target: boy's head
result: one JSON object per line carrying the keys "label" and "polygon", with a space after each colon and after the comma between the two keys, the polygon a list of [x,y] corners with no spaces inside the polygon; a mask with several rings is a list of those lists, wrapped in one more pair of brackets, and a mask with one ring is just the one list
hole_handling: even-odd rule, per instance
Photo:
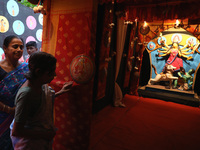
{"label": "boy's head", "polygon": [[45,77],[42,82],[49,83],[52,81],[56,74],[55,72],[57,59],[52,55],[48,53],[39,51],[37,51],[30,56],[28,64],[29,68],[29,70],[26,74],[25,77],[30,80],[32,80],[41,77],[45,75]]}
{"label": "boy's head", "polygon": [[38,44],[34,41],[30,41],[27,43],[26,44],[27,53],[30,55],[38,50],[37,45]]}

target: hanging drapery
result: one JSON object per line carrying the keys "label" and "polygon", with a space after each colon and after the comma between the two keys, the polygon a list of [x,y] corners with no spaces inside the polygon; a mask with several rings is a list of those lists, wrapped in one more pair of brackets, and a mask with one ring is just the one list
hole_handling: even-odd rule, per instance
{"label": "hanging drapery", "polygon": [[119,72],[122,56],[124,48],[125,38],[126,38],[127,24],[124,23],[124,20],[118,19],[117,22],[117,39],[116,46],[117,44],[116,48],[117,46],[116,53],[116,67],[115,82],[116,80]]}
{"label": "hanging drapery", "polygon": [[199,18],[200,14],[199,3],[197,2],[192,2],[190,3],[179,3],[171,4],[166,3],[162,5],[155,5],[157,4],[152,5],[134,6],[130,6],[126,7],[126,11],[128,11],[129,17],[128,15],[128,19],[133,20],[137,17],[139,21],[150,21],[148,22],[155,20],[164,20],[171,19],[169,20],[178,19],[183,19],[187,18],[191,19],[195,19]]}
{"label": "hanging drapery", "polygon": [[116,66],[115,79],[115,83],[114,100],[114,106],[122,106],[121,101],[123,97],[122,92],[120,87],[116,81],[119,73],[120,67],[121,62],[124,48],[125,38],[126,38],[127,24],[123,23],[126,21],[119,19],[121,18],[118,18],[117,23],[117,34],[116,51]]}
{"label": "hanging drapery", "polygon": [[[92,61],[94,57],[96,20],[94,22],[96,15],[96,9],[93,4],[93,0],[84,0],[86,1],[78,0],[69,1],[57,0],[44,0],[44,7],[48,13],[44,16],[43,27],[43,36],[42,51],[44,51],[53,54],[57,59],[56,78],[51,82],[51,86],[57,91],[61,88],[64,82],[72,80],[69,69],[72,61],[75,57],[81,54],[87,55]],[[92,110],[92,95],[93,79],[87,83],[83,84],[75,84],[68,93],[62,95],[55,99],[55,124],[58,129],[57,133],[54,140],[53,147],[55,150],[80,149],[88,149],[89,143],[90,129],[90,125]],[[80,67],[84,65],[84,62],[80,62]]]}
{"label": "hanging drapery", "polygon": [[111,59],[109,56],[111,40],[112,32],[112,28],[110,25],[112,24],[113,20],[113,5],[101,5],[101,9],[100,9],[97,11],[101,10],[100,14],[102,15],[101,19],[99,19],[102,25],[98,24],[98,25],[102,26],[102,30],[100,31],[96,31],[100,33],[97,33],[99,37],[97,38],[101,39],[100,44],[100,46],[96,49],[99,49],[98,56],[97,56],[99,60],[98,77],[97,89],[97,93],[96,100],[101,100],[104,96],[105,98],[106,93],[107,75],[108,69],[108,65],[111,60]]}
{"label": "hanging drapery", "polygon": [[99,0],[99,3],[103,3],[116,2],[118,5],[120,10],[124,9],[124,11],[128,12],[128,20],[133,20],[137,18],[139,22],[140,21],[150,21],[148,22],[155,20],[163,20],[172,19],[170,20],[177,19],[183,19],[187,18],[191,19],[195,19],[199,18],[200,15],[199,2],[195,0],[186,0],[188,1],[180,0],[170,0],[166,1],[160,0],[114,0]]}

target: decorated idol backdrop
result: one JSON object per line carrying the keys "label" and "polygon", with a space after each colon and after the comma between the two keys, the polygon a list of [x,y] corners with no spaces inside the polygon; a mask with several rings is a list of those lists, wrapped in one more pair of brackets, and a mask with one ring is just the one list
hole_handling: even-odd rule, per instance
{"label": "decorated idol backdrop", "polygon": [[[0,3],[0,60],[4,58],[3,45],[3,41],[6,36],[11,35],[16,35],[20,37],[24,40],[24,44],[30,41],[36,41],[39,49],[41,48],[42,37],[43,19],[43,15],[41,14],[34,14],[33,9],[27,7],[19,3],[14,0],[1,0]],[[27,53],[26,48],[24,48],[23,58],[24,60],[28,57]]]}
{"label": "decorated idol backdrop", "polygon": [[[189,75],[184,79],[182,80],[187,80],[187,83],[192,85],[193,83],[193,78],[200,62],[200,53],[199,40],[190,33],[182,28],[171,28],[169,29],[164,31],[157,37],[151,40],[147,45],[147,50],[150,54],[151,68],[152,66],[149,84],[153,81],[157,80],[158,76],[157,74],[162,74],[160,75],[167,73],[168,75],[168,71],[167,66],[171,66],[173,67],[171,76],[169,78],[173,78],[173,85],[178,86],[176,82],[180,80],[180,74],[183,78],[185,74]],[[192,77],[189,81],[187,78],[191,77],[192,75]],[[183,75],[183,71],[185,72]]]}

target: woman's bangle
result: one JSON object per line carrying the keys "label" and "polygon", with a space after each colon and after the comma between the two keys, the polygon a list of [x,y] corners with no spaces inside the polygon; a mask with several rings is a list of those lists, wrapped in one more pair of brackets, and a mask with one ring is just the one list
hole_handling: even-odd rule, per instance
{"label": "woman's bangle", "polygon": [[6,105],[4,104],[2,111],[4,112],[5,110]]}
{"label": "woman's bangle", "polygon": [[6,105],[5,112],[9,114],[10,112],[10,107]]}
{"label": "woman's bangle", "polygon": [[7,106],[7,111],[8,109],[7,113],[10,114],[10,108],[11,107]]}
{"label": "woman's bangle", "polygon": [[10,111],[10,107],[4,104],[2,110],[4,112],[8,113],[9,115]]}

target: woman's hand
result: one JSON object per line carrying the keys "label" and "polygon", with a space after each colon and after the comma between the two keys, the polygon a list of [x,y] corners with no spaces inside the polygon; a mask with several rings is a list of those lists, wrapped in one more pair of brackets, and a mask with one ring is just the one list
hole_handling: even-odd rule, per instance
{"label": "woman's hand", "polygon": [[1,101],[0,104],[0,111],[2,111],[9,114],[13,114],[14,116],[15,111],[15,107],[11,107],[2,103]]}

